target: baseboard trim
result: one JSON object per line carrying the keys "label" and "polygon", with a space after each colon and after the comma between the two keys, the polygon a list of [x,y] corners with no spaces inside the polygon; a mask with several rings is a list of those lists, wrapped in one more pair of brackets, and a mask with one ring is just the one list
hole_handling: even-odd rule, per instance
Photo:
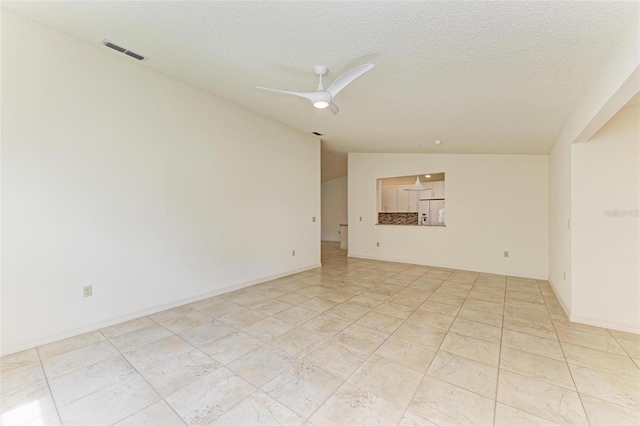
{"label": "baseboard trim", "polygon": [[0,356],[6,355],[50,343],[63,339],[71,337],[117,324],[144,316],[149,315],[179,306],[251,286],[298,273],[303,272],[321,267],[319,263],[276,274],[263,277],[226,287],[202,294],[159,305],[110,318],[106,320],[92,323],[85,326],[46,336],[35,339],[21,341],[16,343],[0,347]]}
{"label": "baseboard trim", "polygon": [[468,266],[458,265],[419,262],[400,259],[365,255],[361,255],[350,253],[348,253],[348,257],[364,259],[385,261],[392,262],[437,267],[467,271],[485,273],[515,277],[527,278],[541,280],[548,280],[547,276],[524,273],[511,273],[505,274],[504,271],[498,271],[481,268],[473,268]]}
{"label": "baseboard trim", "polygon": [[610,329],[638,334],[640,334],[640,327],[626,323],[615,322],[587,316],[573,315],[563,300],[560,296],[556,286],[550,279],[548,281],[557,299],[570,322]]}
{"label": "baseboard trim", "polygon": [[549,279],[548,281],[552,290],[553,291],[567,318],[570,319],[571,317],[571,312],[567,305],[566,305],[564,300],[560,297],[558,290],[554,283]]}
{"label": "baseboard trim", "polygon": [[600,319],[586,316],[573,315],[569,318],[571,322],[579,323],[598,327],[621,331],[637,334],[640,334],[640,328],[631,324],[605,320]]}

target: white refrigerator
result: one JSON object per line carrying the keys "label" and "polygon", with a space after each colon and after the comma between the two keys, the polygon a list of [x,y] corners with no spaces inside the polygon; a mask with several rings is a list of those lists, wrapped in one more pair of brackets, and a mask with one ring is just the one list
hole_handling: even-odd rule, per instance
{"label": "white refrigerator", "polygon": [[419,203],[418,217],[419,225],[444,226],[445,224],[445,200],[420,200]]}

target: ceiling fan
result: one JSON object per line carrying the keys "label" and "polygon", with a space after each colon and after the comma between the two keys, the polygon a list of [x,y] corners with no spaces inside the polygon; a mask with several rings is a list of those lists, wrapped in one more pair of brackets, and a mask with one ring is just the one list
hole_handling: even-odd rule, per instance
{"label": "ceiling fan", "polygon": [[314,107],[321,109],[328,108],[335,116],[339,111],[338,106],[332,102],[333,98],[348,85],[356,79],[374,67],[374,64],[363,64],[343,74],[339,77],[325,90],[323,84],[323,76],[328,73],[328,67],[319,65],[314,67],[315,74],[319,77],[319,83],[315,92],[292,92],[256,86],[256,88],[272,92],[292,95],[305,98],[311,101]]}

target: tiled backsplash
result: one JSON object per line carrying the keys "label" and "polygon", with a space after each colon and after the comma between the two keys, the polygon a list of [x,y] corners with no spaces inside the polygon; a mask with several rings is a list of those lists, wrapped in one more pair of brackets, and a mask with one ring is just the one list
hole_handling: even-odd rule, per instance
{"label": "tiled backsplash", "polygon": [[408,213],[390,213],[378,212],[378,224],[395,225],[418,225],[418,212]]}

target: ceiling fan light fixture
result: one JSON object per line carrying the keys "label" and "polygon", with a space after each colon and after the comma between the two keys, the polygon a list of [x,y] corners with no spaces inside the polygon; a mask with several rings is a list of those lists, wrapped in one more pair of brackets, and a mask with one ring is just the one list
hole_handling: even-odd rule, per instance
{"label": "ceiling fan light fixture", "polygon": [[335,115],[339,112],[338,106],[333,102],[333,98],[347,86],[360,76],[374,67],[374,64],[363,64],[343,74],[339,77],[325,90],[322,79],[328,72],[327,66],[315,66],[314,71],[318,77],[318,85],[315,92],[293,92],[280,90],[257,86],[256,88],[267,91],[301,97],[309,100],[316,109],[327,109]]}

